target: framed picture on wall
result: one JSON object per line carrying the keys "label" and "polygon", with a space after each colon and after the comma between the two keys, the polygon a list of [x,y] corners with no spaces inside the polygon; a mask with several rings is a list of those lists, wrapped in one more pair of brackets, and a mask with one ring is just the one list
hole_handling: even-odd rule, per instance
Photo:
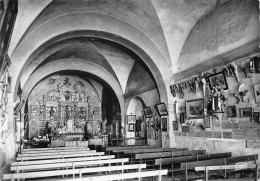
{"label": "framed picture on wall", "polygon": [[252,117],[253,108],[251,107],[247,107],[243,108],[240,108],[240,117]]}
{"label": "framed picture on wall", "polygon": [[228,88],[228,86],[224,72],[218,72],[220,73],[216,73],[208,76],[208,78],[210,89],[214,89],[213,88],[218,86],[219,87],[223,89],[223,90],[227,90]]}
{"label": "framed picture on wall", "polygon": [[253,112],[253,113],[252,117],[254,121],[259,122],[260,112]]}
{"label": "framed picture on wall", "polygon": [[161,118],[161,131],[163,132],[167,132],[167,118]]}
{"label": "framed picture on wall", "polygon": [[153,115],[153,113],[150,107],[147,107],[143,108],[143,111],[146,118],[151,118]]}
{"label": "framed picture on wall", "polygon": [[31,112],[33,113],[37,113],[37,105],[31,105]]}
{"label": "framed picture on wall", "polygon": [[255,100],[256,103],[260,103],[260,84],[256,84],[255,86],[254,84],[254,88]]}
{"label": "framed picture on wall", "polygon": [[117,120],[121,120],[121,112],[116,112],[116,118]]}
{"label": "framed picture on wall", "polygon": [[253,59],[254,63],[255,73],[260,73],[260,57],[256,57]]}
{"label": "framed picture on wall", "polygon": [[130,132],[134,131],[134,125],[136,124],[128,124],[128,131]]}
{"label": "framed picture on wall", "polygon": [[165,103],[160,103],[158,104],[157,105],[156,103],[155,108],[157,112],[160,117],[163,116],[167,116],[168,114],[168,113]]}
{"label": "framed picture on wall", "polygon": [[128,124],[135,124],[136,122],[136,115],[127,115],[126,118]]}
{"label": "framed picture on wall", "polygon": [[187,119],[200,119],[204,118],[204,99],[202,98],[203,99],[199,99],[187,100],[186,103],[186,115]]}
{"label": "framed picture on wall", "polygon": [[236,106],[234,105],[232,106],[228,106],[227,109],[227,114],[229,118],[236,117],[237,117]]}

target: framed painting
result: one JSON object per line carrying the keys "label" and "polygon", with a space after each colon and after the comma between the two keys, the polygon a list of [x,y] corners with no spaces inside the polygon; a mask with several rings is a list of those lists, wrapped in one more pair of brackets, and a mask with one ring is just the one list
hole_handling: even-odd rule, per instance
{"label": "framed painting", "polygon": [[165,103],[160,103],[158,104],[157,105],[156,103],[155,108],[157,112],[160,117],[163,116],[167,116],[168,114],[168,113]]}
{"label": "framed painting", "polygon": [[260,57],[254,57],[254,60],[253,58],[254,63],[255,73],[260,73]]}
{"label": "framed painting", "polygon": [[256,84],[255,86],[254,84],[254,88],[255,100],[256,103],[260,103],[260,84]]}
{"label": "framed painting", "polygon": [[147,107],[143,108],[143,111],[146,118],[151,118],[153,115],[153,113],[150,107]]}
{"label": "framed painting", "polygon": [[121,120],[121,112],[116,112],[116,118],[117,120]]}
{"label": "framed painting", "polygon": [[187,100],[186,103],[186,115],[187,119],[200,119],[204,118],[204,99],[202,98],[203,99],[199,99]]}
{"label": "framed painting", "polygon": [[224,90],[227,90],[228,88],[228,86],[226,78],[224,72],[218,72],[220,73],[216,73],[208,76],[208,80],[210,88],[211,89],[213,89],[215,87],[219,87]]}
{"label": "framed painting", "polygon": [[162,118],[161,121],[161,130],[162,132],[166,132],[167,130],[167,118]]}
{"label": "framed painting", "polygon": [[31,112],[33,113],[37,113],[37,105],[31,105]]}
{"label": "framed painting", "polygon": [[128,124],[135,124],[136,122],[136,115],[127,115],[127,119],[126,119]]}
{"label": "framed painting", "polygon": [[243,108],[240,108],[240,117],[252,117],[253,109],[252,107],[247,107]]}
{"label": "framed painting", "polygon": [[129,132],[133,132],[134,130],[134,124],[128,124],[128,130]]}
{"label": "framed painting", "polygon": [[227,114],[229,118],[237,117],[236,106],[234,105],[232,106],[228,106],[227,109]]}
{"label": "framed painting", "polygon": [[253,120],[259,122],[260,112],[253,112],[252,116]]}

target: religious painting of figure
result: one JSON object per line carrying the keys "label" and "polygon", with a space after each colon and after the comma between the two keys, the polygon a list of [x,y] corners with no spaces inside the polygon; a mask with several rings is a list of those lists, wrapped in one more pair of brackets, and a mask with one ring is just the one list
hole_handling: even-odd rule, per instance
{"label": "religious painting of figure", "polygon": [[51,119],[55,117],[56,113],[56,112],[53,106],[51,106],[49,112],[49,116]]}
{"label": "religious painting of figure", "polygon": [[39,119],[41,120],[45,119],[45,106],[44,105],[40,105],[39,114]]}
{"label": "religious painting of figure", "polygon": [[86,118],[86,109],[84,107],[80,107],[79,110],[79,119],[80,119],[83,120],[81,119],[85,120]]}

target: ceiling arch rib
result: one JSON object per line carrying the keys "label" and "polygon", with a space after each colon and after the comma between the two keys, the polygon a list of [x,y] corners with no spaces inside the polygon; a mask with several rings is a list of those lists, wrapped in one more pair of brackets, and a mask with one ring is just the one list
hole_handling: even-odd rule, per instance
{"label": "ceiling arch rib", "polygon": [[[137,30],[134,30],[132,26],[128,27],[122,22],[124,25],[118,26],[121,28],[114,28],[113,23],[108,23],[115,20],[113,19],[106,20],[109,17],[99,17],[99,14],[92,17],[90,13],[88,16],[81,14],[73,15],[77,17],[68,16],[64,17],[59,17],[62,19],[54,19],[48,22],[39,28],[37,32],[33,32],[23,43],[23,46],[21,46],[16,50],[12,56],[13,63],[14,67],[9,69],[14,71],[14,80],[17,80],[18,77],[17,72],[20,72],[21,68],[26,61],[29,57],[36,49],[49,40],[58,35],[71,31],[75,30],[75,28],[79,29],[86,28],[87,23],[87,27],[91,27],[94,29],[99,29],[101,25],[105,27],[101,28],[108,31],[106,32],[115,32],[112,34],[118,34],[119,37],[124,37],[128,39],[134,39],[129,42],[136,42],[138,47],[142,47],[146,53],[150,55],[152,60],[155,61],[161,71],[162,75],[166,81],[165,82],[169,81],[171,75],[169,65],[168,67],[164,56],[160,52],[157,48],[147,37],[142,35],[142,33]],[[92,21],[94,17],[99,21],[98,23]],[[60,28],[56,30],[56,25]],[[79,22],[74,19],[83,21]],[[86,24],[82,24],[82,22],[86,22]],[[14,62],[19,62],[19,65]],[[167,94],[170,94],[169,90]],[[149,46],[145,45],[149,44]]]}
{"label": "ceiling arch rib", "polygon": [[43,66],[33,73],[30,77],[26,82],[22,90],[22,99],[27,99],[27,98],[32,90],[36,84],[44,78],[54,73],[62,71],[74,71],[74,70],[78,71],[87,72],[96,76],[105,81],[112,89],[115,93],[119,101],[122,110],[123,110],[124,104],[123,95],[121,87],[118,82],[113,76],[112,74],[102,67],[92,62],[86,62],[79,59],[73,58],[68,59],[57,60],[54,62],[48,63]]}
{"label": "ceiling arch rib", "polygon": [[[72,16],[77,13],[95,13],[101,14],[104,16],[110,16],[110,18],[116,19],[136,28],[146,36],[150,38],[153,43],[160,49],[163,55],[170,61],[169,53],[163,31],[156,11],[151,1],[149,0],[141,0],[143,1],[135,0],[123,0],[119,1],[115,0],[104,0],[100,1],[82,0],[54,0],[47,5],[35,19],[28,28],[22,37],[18,45],[30,34],[38,28],[47,22],[54,18],[64,16]],[[95,17],[92,21],[96,21]],[[118,23],[113,25],[118,26]]]}
{"label": "ceiling arch rib", "polygon": [[98,41],[97,39],[92,39],[84,38],[72,38],[55,43],[48,47],[37,56],[34,56],[34,59],[30,62],[28,61],[27,65],[23,68],[22,72],[21,83],[22,88],[25,82],[31,74],[43,65],[49,62],[54,61],[58,59],[71,58],[77,58],[81,59],[85,61],[90,61],[99,65],[103,67],[111,73],[119,81],[121,86],[123,90],[125,90],[126,82],[135,61],[129,54],[133,54],[127,49],[115,44],[111,42]]}

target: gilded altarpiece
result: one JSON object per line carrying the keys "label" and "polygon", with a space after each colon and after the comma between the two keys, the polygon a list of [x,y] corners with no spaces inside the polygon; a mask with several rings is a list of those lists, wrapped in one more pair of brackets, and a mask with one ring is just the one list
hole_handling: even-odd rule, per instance
{"label": "gilded altarpiece", "polygon": [[[85,124],[87,123],[87,128],[89,133],[98,133],[100,130],[101,117],[100,108],[101,103],[100,102],[99,97],[93,87],[87,82],[77,77],[73,77],[59,76],[58,79],[49,78],[47,83],[50,89],[45,92],[42,90],[46,89],[46,81],[42,83],[39,87],[33,94],[30,98],[31,100],[31,106],[37,106],[36,110],[38,114],[31,112],[31,118],[34,117],[38,118],[39,124],[39,135],[45,135],[48,130],[47,128],[50,127],[52,132],[79,132],[83,133]],[[36,98],[37,104],[33,105],[35,101]]]}

